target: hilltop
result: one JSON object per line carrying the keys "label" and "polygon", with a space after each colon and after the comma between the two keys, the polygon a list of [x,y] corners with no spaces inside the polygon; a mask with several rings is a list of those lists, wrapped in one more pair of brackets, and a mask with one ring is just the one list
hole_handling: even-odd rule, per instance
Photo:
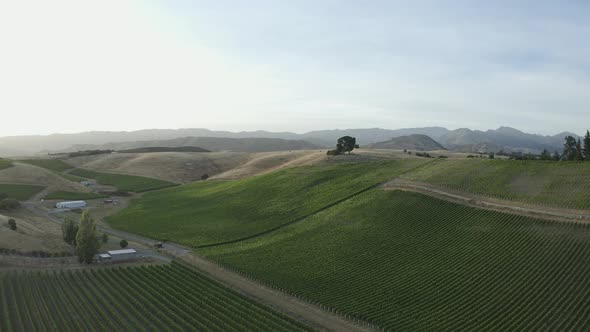
{"label": "hilltop", "polygon": [[369,149],[381,149],[412,150],[425,151],[446,150],[445,147],[440,144],[428,136],[417,134],[412,135],[396,137],[386,141],[367,145]]}

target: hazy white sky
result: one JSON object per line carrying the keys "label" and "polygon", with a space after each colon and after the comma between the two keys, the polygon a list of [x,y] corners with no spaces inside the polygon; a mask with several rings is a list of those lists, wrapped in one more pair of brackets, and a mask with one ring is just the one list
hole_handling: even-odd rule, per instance
{"label": "hazy white sky", "polygon": [[484,129],[507,125],[533,132],[554,134],[566,130],[582,133],[590,124],[590,1],[374,1],[296,0],[128,1],[120,0],[82,1],[53,1],[0,0],[0,136],[95,130],[131,130],[147,128],[201,127],[230,130],[308,131],[318,129],[375,127],[394,128],[439,125],[452,129],[462,127]]}

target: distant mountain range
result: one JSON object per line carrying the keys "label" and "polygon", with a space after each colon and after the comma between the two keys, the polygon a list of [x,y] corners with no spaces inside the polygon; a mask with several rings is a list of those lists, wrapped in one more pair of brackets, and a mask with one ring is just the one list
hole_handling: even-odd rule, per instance
{"label": "distant mountain range", "polygon": [[[384,129],[379,128],[312,131],[304,134],[299,134],[288,132],[273,132],[263,131],[241,132],[215,131],[204,129],[153,129],[125,132],[114,132],[100,131],[71,134],[57,134],[41,136],[22,136],[0,137],[0,156],[17,156],[41,154],[52,152],[72,152],[84,147],[107,148],[126,142],[125,149],[145,147],[147,143],[131,144],[141,141],[148,141],[155,146],[171,146],[161,144],[161,141],[194,138],[200,138],[203,143],[203,138],[264,139],[279,139],[287,141],[298,141],[293,143],[283,142],[273,142],[264,140],[250,141],[244,145],[259,144],[263,145],[262,150],[273,149],[287,149],[291,150],[334,146],[339,137],[347,135],[356,137],[358,143],[364,146],[375,143],[388,141],[396,137],[418,134],[429,136],[448,149],[467,152],[496,152],[500,150],[537,153],[545,149],[550,151],[561,150],[565,135],[579,136],[566,132],[551,136],[531,134],[507,127],[484,131],[465,129],[450,130],[440,127],[424,127],[426,128]],[[236,142],[211,149],[211,146],[195,145],[193,141],[190,145],[212,150],[219,150],[226,146],[231,151],[237,147]]]}
{"label": "distant mountain range", "polygon": [[445,150],[445,148],[440,144],[427,135],[417,134],[412,134],[414,135],[402,136],[393,138],[390,140],[382,142],[369,144],[367,147],[371,149],[392,149],[401,150],[424,151]]}

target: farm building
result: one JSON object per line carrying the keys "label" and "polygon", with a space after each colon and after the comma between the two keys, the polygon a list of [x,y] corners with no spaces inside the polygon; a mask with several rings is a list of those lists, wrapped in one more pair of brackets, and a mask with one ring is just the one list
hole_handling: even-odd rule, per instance
{"label": "farm building", "polygon": [[68,201],[64,202],[60,202],[56,203],[56,208],[65,209],[74,209],[83,208],[87,206],[87,203],[84,201]]}
{"label": "farm building", "polygon": [[138,256],[136,250],[132,249],[123,249],[121,250],[115,250],[106,252],[111,256],[111,261],[122,261],[127,260],[134,259]]}
{"label": "farm building", "polygon": [[98,257],[98,261],[101,262],[106,262],[111,261],[112,257],[108,254],[99,254]]}

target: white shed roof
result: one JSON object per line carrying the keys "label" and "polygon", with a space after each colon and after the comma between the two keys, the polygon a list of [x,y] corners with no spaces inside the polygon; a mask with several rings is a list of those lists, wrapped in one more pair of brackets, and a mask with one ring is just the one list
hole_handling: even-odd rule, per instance
{"label": "white shed roof", "polygon": [[78,201],[66,201],[60,202],[58,203],[65,204],[86,204],[86,201],[80,200]]}
{"label": "white shed roof", "polygon": [[100,259],[101,258],[106,258],[104,259],[108,258],[111,258],[111,255],[107,254],[99,254]]}
{"label": "white shed roof", "polygon": [[127,254],[136,253],[136,250],[132,249],[120,249],[122,250],[118,250],[108,251],[108,254],[112,256],[114,255]]}

